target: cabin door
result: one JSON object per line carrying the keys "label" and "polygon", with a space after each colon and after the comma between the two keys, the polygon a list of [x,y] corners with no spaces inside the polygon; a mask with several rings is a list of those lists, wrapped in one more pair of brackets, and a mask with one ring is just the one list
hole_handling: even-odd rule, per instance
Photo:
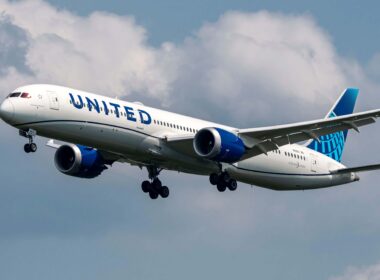
{"label": "cabin door", "polygon": [[315,155],[311,154],[310,155],[311,164],[310,167],[312,172],[317,172],[317,157]]}
{"label": "cabin door", "polygon": [[49,91],[47,92],[49,100],[49,105],[50,109],[55,110],[59,110],[59,103],[58,94],[56,92],[52,91]]}

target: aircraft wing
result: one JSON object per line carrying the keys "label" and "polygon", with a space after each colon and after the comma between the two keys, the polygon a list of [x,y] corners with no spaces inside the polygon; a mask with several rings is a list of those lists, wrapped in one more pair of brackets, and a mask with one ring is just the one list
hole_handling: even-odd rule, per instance
{"label": "aircraft wing", "polygon": [[238,134],[248,149],[243,159],[261,154],[265,154],[270,151],[275,150],[284,145],[305,141],[310,139],[314,139],[318,140],[318,137],[344,130],[353,129],[359,132],[359,127],[370,124],[375,122],[380,115],[380,109],[346,115],[338,117],[290,124],[268,127],[245,129],[238,130]]}
{"label": "aircraft wing", "polygon": [[[243,141],[247,149],[246,152],[241,160],[262,154],[266,154],[270,151],[275,150],[282,146],[312,139],[317,139],[322,136],[349,129],[353,129],[359,132],[359,127],[374,123],[380,115],[380,109],[346,115],[338,117],[326,119],[322,119],[304,122],[267,127],[243,129],[237,130],[237,134]],[[189,155],[196,156],[193,147],[193,143],[194,135],[187,135],[183,136],[169,135],[164,137],[164,141],[171,147],[178,151],[185,153]]]}

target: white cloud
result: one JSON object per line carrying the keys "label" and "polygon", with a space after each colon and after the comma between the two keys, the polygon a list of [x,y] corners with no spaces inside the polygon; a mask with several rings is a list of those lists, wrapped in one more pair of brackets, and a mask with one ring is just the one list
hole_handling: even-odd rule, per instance
{"label": "white cloud", "polygon": [[[38,0],[12,2],[0,0],[0,7],[4,16],[12,25],[25,33],[26,44],[20,51],[24,52],[24,65],[31,73],[22,73],[12,65],[0,79],[0,85],[7,87],[11,75],[15,75],[17,83],[24,84],[32,82],[61,84],[112,96],[129,96],[146,100],[155,100],[163,105],[194,116],[198,115],[217,121],[225,121],[242,126],[298,120],[314,115],[318,116],[327,109],[342,89],[348,85],[352,75],[362,80],[360,75],[361,67],[357,62],[342,58],[337,54],[329,36],[307,15],[288,15],[263,11],[255,13],[229,12],[223,15],[215,22],[204,24],[199,30],[179,44],[165,42],[159,47],[149,46],[146,30],[131,16],[123,16],[102,12],[95,12],[84,18],[64,10],[59,10],[44,1]],[[14,87],[14,83],[10,83],[7,92]],[[19,38],[15,36],[12,40],[19,42]],[[298,114],[288,114],[296,109]],[[5,54],[3,45],[0,52]]]}
{"label": "white cloud", "polygon": [[[344,70],[339,62],[341,59],[336,52],[328,35],[308,16],[295,16],[264,12],[255,13],[229,12],[221,16],[217,22],[205,24],[195,35],[186,39],[178,48],[182,60],[179,70],[179,77],[175,82],[176,96],[176,102],[186,104],[190,99],[192,103],[200,103],[198,112],[210,110],[214,119],[216,115],[228,114],[227,119],[237,124],[254,117],[249,123],[253,126],[257,121],[263,122],[269,119],[289,119],[288,113],[297,109],[298,118],[304,116],[317,105],[330,104],[348,83]],[[268,115],[270,111],[272,116]]]}
{"label": "white cloud", "polygon": [[45,2],[36,0],[15,2],[1,1],[0,8],[14,25],[24,30],[28,36],[29,42],[25,59],[25,64],[31,69],[33,80],[37,82],[57,83],[94,91],[108,95],[115,96],[127,95],[133,92],[140,92],[144,94],[165,96],[169,91],[169,82],[166,72],[162,70],[158,60],[160,52],[150,47],[146,41],[146,30],[135,23],[134,18],[127,16],[123,17],[100,12],[96,12],[87,17],[79,17],[66,11],[59,11]]}
{"label": "white cloud", "polygon": [[380,278],[380,263],[374,265],[365,267],[351,267],[347,268],[346,272],[341,276],[335,277],[330,278],[330,280],[379,280]]}

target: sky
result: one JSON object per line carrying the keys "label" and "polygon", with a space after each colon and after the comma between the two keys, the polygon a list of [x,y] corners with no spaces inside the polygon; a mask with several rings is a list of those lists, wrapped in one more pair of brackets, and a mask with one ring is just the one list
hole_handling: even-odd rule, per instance
{"label": "sky", "polygon": [[[26,1],[0,0],[0,98],[4,97],[18,86],[33,83],[54,83],[132,101],[141,101],[148,105],[242,128],[281,124],[323,117],[344,88],[354,86],[362,89],[355,111],[380,108],[380,63],[379,4],[374,1],[313,1],[177,1],[87,1],[36,0]],[[236,192],[219,193],[208,182],[208,178],[164,171],[160,179],[171,188],[171,197],[152,201],[141,191],[140,184],[147,176],[147,172],[125,164],[116,164],[96,179],[88,180],[74,178],[58,173],[53,164],[54,151],[44,146],[46,139],[38,138],[38,153],[26,155],[23,151],[24,141],[14,129],[1,122],[0,245],[0,279],[206,279],[245,279],[380,280],[380,237],[378,172],[361,174],[361,182],[329,189],[294,192],[278,192],[241,184]],[[378,162],[379,126],[361,128],[360,134],[350,132],[343,157],[343,164],[353,166]]]}

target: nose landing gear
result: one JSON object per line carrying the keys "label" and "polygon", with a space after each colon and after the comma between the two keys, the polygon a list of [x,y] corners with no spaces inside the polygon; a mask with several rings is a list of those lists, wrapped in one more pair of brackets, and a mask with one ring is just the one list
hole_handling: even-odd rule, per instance
{"label": "nose landing gear", "polygon": [[151,167],[147,167],[151,181],[143,181],[141,187],[144,193],[149,193],[150,198],[153,199],[157,199],[159,195],[163,198],[167,198],[168,197],[170,192],[168,187],[166,186],[162,186],[162,184],[158,177],[159,173],[163,170],[161,169],[159,170],[158,168],[149,166]]}
{"label": "nose landing gear", "polygon": [[27,153],[33,152],[33,153],[37,151],[37,145],[34,143],[28,143],[24,145],[24,151]]}
{"label": "nose landing gear", "polygon": [[24,130],[19,130],[19,135],[25,137],[26,139],[27,137],[29,141],[30,142],[24,145],[24,150],[27,154],[28,153],[32,152],[33,153],[37,151],[37,147],[36,143],[33,142],[34,138],[36,135],[37,134],[35,130],[30,129],[26,131]]}
{"label": "nose landing gear", "polygon": [[219,174],[213,173],[212,173],[209,178],[211,184],[216,186],[219,192],[224,192],[227,188],[231,191],[235,191],[237,188],[237,182],[235,179],[231,178],[227,172],[223,172]]}

